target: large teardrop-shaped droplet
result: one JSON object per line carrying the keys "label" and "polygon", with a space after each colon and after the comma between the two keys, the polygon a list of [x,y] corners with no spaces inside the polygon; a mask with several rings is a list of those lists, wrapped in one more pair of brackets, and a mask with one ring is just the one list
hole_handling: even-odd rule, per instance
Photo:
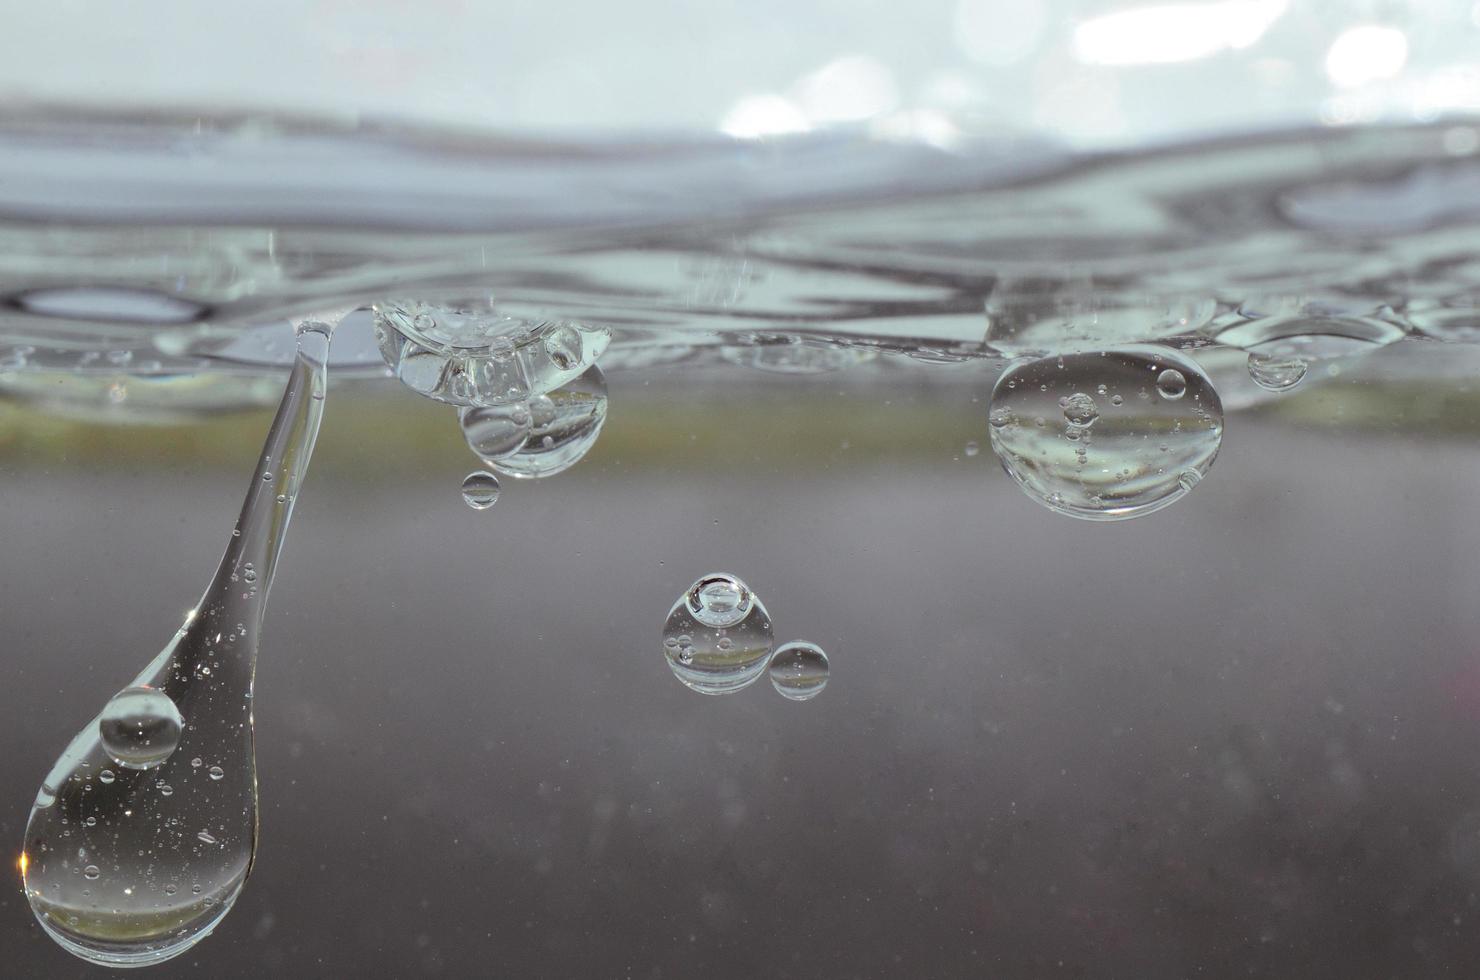
{"label": "large teardrop-shaped droplet", "polygon": [[22,861],[25,893],[40,924],[63,948],[90,962],[117,967],[150,965],[183,953],[211,932],[239,895],[254,859],[258,823],[252,713],[252,691],[259,632],[279,551],[322,417],[330,328],[313,322],[301,329],[297,359],[223,560],[201,601],[164,650],[77,734],[42,783],[27,826]]}

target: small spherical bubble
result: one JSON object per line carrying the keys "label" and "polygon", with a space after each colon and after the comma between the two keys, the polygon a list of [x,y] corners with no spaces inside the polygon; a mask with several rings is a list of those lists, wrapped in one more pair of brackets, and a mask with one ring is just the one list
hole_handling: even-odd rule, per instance
{"label": "small spherical bubble", "polygon": [[218,781],[224,778],[224,770],[218,766],[213,766],[208,769],[208,774],[211,780]]}
{"label": "small spherical bubble", "polygon": [[100,869],[95,865],[88,865],[83,869],[82,876],[88,880],[97,880],[100,876]]}
{"label": "small spherical bubble", "polygon": [[778,648],[770,661],[768,673],[774,689],[787,699],[799,701],[810,700],[823,690],[829,679],[829,663],[826,654],[816,645],[803,641],[792,641]]}
{"label": "small spherical bubble", "polygon": [[469,507],[476,510],[485,510],[491,507],[498,499],[500,487],[497,477],[491,473],[480,470],[469,474],[462,483],[462,497]]}
{"label": "small spherical bubble", "polygon": [[100,783],[107,785],[113,783],[116,777],[112,770],[105,769],[100,771],[98,778]]}
{"label": "small spherical bubble", "polygon": [[975,457],[979,452],[979,444],[975,441],[968,441],[964,447],[964,452],[967,457]]}
{"label": "small spherical bubble", "polygon": [[174,792],[172,787],[168,783],[163,785],[159,786],[159,791],[162,796],[171,796]]}
{"label": "small spherical bubble", "polygon": [[110,700],[99,717],[99,735],[103,748],[116,763],[127,768],[143,770],[157,766],[169,758],[179,743],[184,724],[184,720],[175,704],[162,692],[150,686],[126,688]]}
{"label": "small spherical bubble", "polygon": [[1175,369],[1166,369],[1159,374],[1156,380],[1156,386],[1159,394],[1164,398],[1171,400],[1180,399],[1185,393],[1187,385],[1185,377],[1181,372]]}

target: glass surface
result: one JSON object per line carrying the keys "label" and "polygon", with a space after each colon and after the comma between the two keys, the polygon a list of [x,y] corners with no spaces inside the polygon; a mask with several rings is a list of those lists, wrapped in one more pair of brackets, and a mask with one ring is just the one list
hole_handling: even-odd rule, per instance
{"label": "glass surface", "polygon": [[958,0],[910,5],[244,5],[203,15],[192,5],[31,8],[0,43],[0,595],[8,682],[0,696],[0,840],[12,841],[17,887],[0,891],[0,976],[72,978],[106,965],[146,965],[151,976],[896,977],[1460,976],[1479,955],[1480,788],[1467,753],[1480,731],[1471,476],[1480,473],[1480,5],[1209,0],[1149,5]]}

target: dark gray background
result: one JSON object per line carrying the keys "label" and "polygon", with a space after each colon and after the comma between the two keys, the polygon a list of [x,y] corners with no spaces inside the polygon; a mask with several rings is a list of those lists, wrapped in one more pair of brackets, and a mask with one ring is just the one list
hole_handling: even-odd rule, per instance
{"label": "dark gray background", "polygon": [[[149,977],[502,977],[645,978],[1472,976],[1480,953],[1480,779],[1480,680],[1475,442],[1465,433],[1338,429],[1318,384],[1301,393],[1305,421],[1233,413],[1213,472],[1186,500],[1138,522],[1097,526],[1056,516],[1020,494],[986,448],[987,371],[925,367],[892,373],[867,367],[844,377],[735,385],[714,403],[715,374],[686,386],[665,373],[612,376],[612,420],[599,448],[571,472],[539,483],[513,483],[490,512],[467,510],[456,489],[471,464],[446,412],[390,387],[335,393],[271,599],[255,699],[263,824],[256,872],[216,935]],[[155,441],[131,450],[129,429],[63,428],[55,454],[0,440],[0,601],[8,669],[0,700],[0,839],[18,848],[35,787],[78,726],[164,643],[213,571],[267,421],[220,430],[222,464]],[[833,680],[813,703],[788,703],[762,683],[729,698],[704,698],[682,687],[664,666],[658,634],[669,604],[694,577],[718,569],[740,574],[765,598],[781,640],[810,638],[831,654]],[[61,951],[36,927],[15,876],[0,895],[0,973],[20,978],[102,975]],[[410,418],[428,434],[368,438],[354,422],[379,410]],[[801,391],[828,398],[826,411],[777,415]],[[881,418],[917,438],[881,437]]]}

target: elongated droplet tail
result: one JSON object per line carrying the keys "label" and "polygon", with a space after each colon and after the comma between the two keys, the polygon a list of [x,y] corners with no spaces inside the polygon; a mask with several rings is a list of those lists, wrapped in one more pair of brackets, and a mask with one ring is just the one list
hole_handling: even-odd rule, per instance
{"label": "elongated droplet tail", "polygon": [[259,636],[267,598],[297,492],[306,471],[323,412],[330,327],[311,322],[300,329],[297,358],[221,564],[201,600],[167,646],[74,737],[42,784],[27,825],[22,862],[25,893],[39,923],[63,948],[90,962],[117,967],[150,965],[181,954],[210,933],[236,900],[253,865],[257,838],[258,809],[253,741],[252,691]]}

